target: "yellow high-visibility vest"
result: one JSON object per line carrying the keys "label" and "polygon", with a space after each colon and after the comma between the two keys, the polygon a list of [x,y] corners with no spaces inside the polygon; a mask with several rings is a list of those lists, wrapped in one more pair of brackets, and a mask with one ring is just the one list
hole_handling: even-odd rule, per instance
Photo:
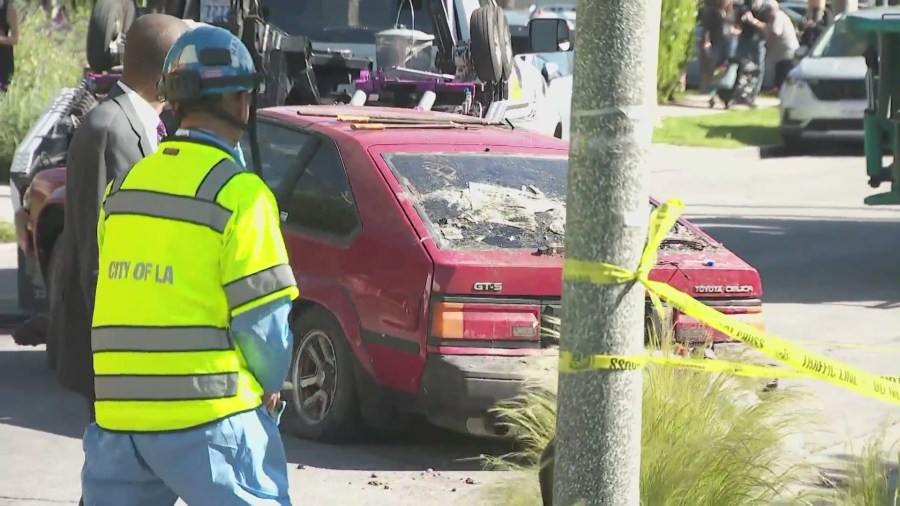
{"label": "yellow high-visibility vest", "polygon": [[297,298],[298,292],[280,229],[279,213],[274,196],[259,177],[242,169],[227,152],[212,146],[182,138],[161,143],[157,152],[137,163],[127,174],[108,185],[98,226],[99,268],[91,338],[95,373],[96,421],[105,430],[129,432],[174,431],[198,426],[260,406],[263,392],[228,329],[232,317],[280,297]]}

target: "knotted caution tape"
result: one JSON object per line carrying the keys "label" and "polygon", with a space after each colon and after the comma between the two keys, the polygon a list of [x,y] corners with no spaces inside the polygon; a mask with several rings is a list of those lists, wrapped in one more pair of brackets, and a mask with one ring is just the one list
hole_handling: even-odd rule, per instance
{"label": "knotted caution tape", "polygon": [[900,404],[900,387],[897,379],[879,376],[804,349],[791,341],[768,333],[730,316],[723,314],[665,283],[648,279],[650,271],[657,264],[657,250],[684,210],[684,203],[678,199],[672,199],[657,207],[651,214],[647,242],[637,269],[633,271],[608,263],[569,259],[564,260],[563,278],[572,281],[605,285],[638,282],[646,288],[655,309],[663,313],[662,299],[673,308],[733,338],[792,368],[780,369],[715,360],[702,360],[644,355],[627,357],[623,356],[574,354],[566,351],[560,353],[560,371],[571,373],[597,369],[620,370],[635,370],[651,362],[666,365],[705,371],[762,377],[808,377],[819,378],[852,391],[887,402]]}

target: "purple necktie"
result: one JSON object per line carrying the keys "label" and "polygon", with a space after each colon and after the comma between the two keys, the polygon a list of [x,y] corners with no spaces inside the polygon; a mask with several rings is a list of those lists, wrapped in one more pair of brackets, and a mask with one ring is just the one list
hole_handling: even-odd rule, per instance
{"label": "purple necktie", "polygon": [[162,121],[161,119],[158,124],[156,129],[157,135],[157,141],[160,142],[163,138],[167,136],[168,134],[166,127]]}

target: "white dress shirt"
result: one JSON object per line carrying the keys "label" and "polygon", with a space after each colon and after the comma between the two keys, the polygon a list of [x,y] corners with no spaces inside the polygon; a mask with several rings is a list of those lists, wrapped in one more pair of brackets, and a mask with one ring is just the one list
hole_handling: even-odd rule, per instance
{"label": "white dress shirt", "polygon": [[152,106],[133,90],[120,80],[117,84],[124,91],[125,95],[131,103],[145,129],[152,151],[156,150],[158,145],[157,132],[157,128],[160,121],[160,116]]}

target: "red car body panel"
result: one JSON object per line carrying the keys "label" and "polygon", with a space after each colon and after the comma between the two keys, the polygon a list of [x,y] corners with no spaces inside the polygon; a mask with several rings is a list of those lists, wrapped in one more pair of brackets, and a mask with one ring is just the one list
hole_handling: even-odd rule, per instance
{"label": "red car body panel", "polygon": [[43,267],[49,259],[50,251],[42,251],[39,245],[45,244],[45,239],[55,241],[56,237],[45,238],[41,235],[49,232],[43,225],[50,213],[63,211],[65,200],[65,184],[66,176],[64,167],[57,167],[43,170],[35,175],[23,200],[23,207],[18,210],[16,218],[16,235],[19,248]]}

